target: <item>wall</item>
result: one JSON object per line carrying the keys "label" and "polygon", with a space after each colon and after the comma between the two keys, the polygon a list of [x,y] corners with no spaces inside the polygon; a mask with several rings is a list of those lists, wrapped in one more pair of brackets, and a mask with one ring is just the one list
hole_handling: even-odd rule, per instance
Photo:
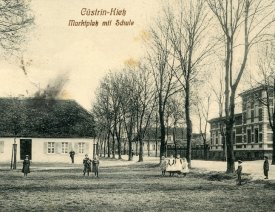
{"label": "wall", "polygon": [[[75,155],[75,163],[82,163],[83,157],[84,159],[85,154],[88,154],[90,158],[93,158],[93,145],[94,139],[72,138],[16,138],[17,148],[17,161],[20,161],[20,139],[32,139],[32,162],[59,162],[70,163],[71,161],[69,154],[69,150],[74,150],[76,154]],[[0,138],[0,162],[10,162],[12,154],[12,145],[14,142],[14,138]],[[47,147],[48,142],[54,142],[54,153],[48,153],[48,145]],[[62,153],[62,142],[68,142],[68,148],[67,153]],[[83,153],[79,153],[78,143],[84,143],[84,149]]]}

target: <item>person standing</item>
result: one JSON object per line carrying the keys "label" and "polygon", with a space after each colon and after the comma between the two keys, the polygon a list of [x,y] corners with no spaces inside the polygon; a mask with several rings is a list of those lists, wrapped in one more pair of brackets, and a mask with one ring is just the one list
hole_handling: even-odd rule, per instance
{"label": "person standing", "polygon": [[92,162],[92,172],[94,172],[95,176],[98,177],[99,167],[99,157],[97,156],[95,156],[95,158]]}
{"label": "person standing", "polygon": [[183,170],[183,160],[181,159],[179,154],[178,153],[175,159],[175,171],[179,174],[181,174]]}
{"label": "person standing", "polygon": [[238,160],[238,167],[236,171],[238,177],[237,178],[238,185],[241,185],[241,181],[242,167],[242,161],[240,160]]}
{"label": "person standing", "polygon": [[88,177],[89,175],[89,174],[91,171],[91,161],[86,153],[84,160],[83,158],[83,162],[84,168],[83,170],[83,174],[85,177],[86,172]]}
{"label": "person standing", "polygon": [[74,164],[74,161],[75,151],[71,150],[69,153],[71,160],[72,164]]}
{"label": "person standing", "polygon": [[265,177],[264,179],[268,179],[269,165],[268,157],[266,156],[264,156],[264,160],[263,169]]}
{"label": "person standing", "polygon": [[24,178],[26,176],[27,178],[27,174],[30,173],[30,162],[29,157],[30,156],[26,155],[24,160],[23,163],[22,173],[24,173]]}
{"label": "person standing", "polygon": [[185,157],[181,160],[183,160],[182,168],[182,172],[185,177],[187,173],[189,173],[188,163],[186,158]]}
{"label": "person standing", "polygon": [[165,156],[163,156],[161,157],[160,168],[162,172],[162,176],[165,176],[167,164],[167,160],[166,160]]}
{"label": "person standing", "polygon": [[170,155],[170,158],[168,159],[168,163],[166,171],[170,173],[169,175],[170,177],[173,176],[173,175],[175,171],[175,160],[173,156],[174,155]]}

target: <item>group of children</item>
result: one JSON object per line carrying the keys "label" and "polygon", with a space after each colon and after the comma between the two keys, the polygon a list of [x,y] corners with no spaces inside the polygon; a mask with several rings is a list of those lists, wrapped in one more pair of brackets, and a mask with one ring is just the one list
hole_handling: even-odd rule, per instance
{"label": "group of children", "polygon": [[[83,158],[83,167],[84,165],[83,173],[84,177],[87,172],[88,177],[90,172],[94,172],[94,174],[97,178],[98,177],[99,167],[99,157],[97,156],[95,156],[95,159],[91,160],[88,156],[86,153],[84,160]],[[30,173],[30,162],[29,157],[30,156],[26,155],[24,160],[23,163],[22,173],[24,174],[24,177],[27,177],[27,174]]]}
{"label": "group of children", "polygon": [[175,159],[173,155],[170,156],[170,158],[166,159],[165,156],[162,156],[161,159],[160,168],[162,172],[162,176],[165,176],[165,173],[168,172],[170,177],[174,175],[175,173],[179,175],[183,174],[185,177],[188,172],[189,172],[188,163],[186,159],[187,158],[180,158],[180,156],[178,153]]}
{"label": "group of children", "polygon": [[[84,169],[83,170],[83,175],[85,176],[86,172],[88,177],[90,172],[94,172],[94,174],[97,178],[98,177],[99,165],[99,157],[97,156],[94,157],[96,158],[92,160],[90,159],[89,158],[87,154],[86,154],[84,159],[83,160]],[[92,165],[92,169],[91,167]]]}

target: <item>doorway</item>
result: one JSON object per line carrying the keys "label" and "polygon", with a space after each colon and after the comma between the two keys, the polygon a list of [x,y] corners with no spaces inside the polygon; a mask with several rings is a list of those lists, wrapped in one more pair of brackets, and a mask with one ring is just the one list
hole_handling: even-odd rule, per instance
{"label": "doorway", "polygon": [[30,139],[20,139],[20,159],[23,160],[24,160],[26,155],[30,156],[29,157],[29,160],[33,159],[32,158],[32,140]]}

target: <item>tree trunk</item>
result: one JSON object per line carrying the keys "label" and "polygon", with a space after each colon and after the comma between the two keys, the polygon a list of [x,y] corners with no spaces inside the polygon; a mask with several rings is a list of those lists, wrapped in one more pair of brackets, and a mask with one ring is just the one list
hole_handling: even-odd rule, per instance
{"label": "tree trunk", "polygon": [[112,158],[115,158],[115,136],[113,132],[112,137]]}
{"label": "tree trunk", "polygon": [[110,157],[110,131],[109,129],[107,140],[107,153],[109,159]]}
{"label": "tree trunk", "polygon": [[144,147],[142,139],[140,139],[139,144],[139,158],[138,162],[143,162],[143,145]]}
{"label": "tree trunk", "polygon": [[207,160],[208,159],[207,154],[207,149],[206,140],[207,139],[203,138],[203,142],[204,152],[204,160]]}
{"label": "tree trunk", "polygon": [[174,146],[175,156],[177,156],[177,145],[176,141],[175,130],[176,130],[174,125],[173,130],[173,136]]}
{"label": "tree trunk", "polygon": [[117,139],[118,145],[118,159],[122,159],[121,154],[121,143],[120,138]]}
{"label": "tree trunk", "polygon": [[273,129],[272,127],[273,132],[272,141],[273,139],[272,148],[273,146],[272,157],[272,165],[275,165],[275,129],[274,125],[275,121],[274,123],[275,119],[275,114],[273,114]]}
{"label": "tree trunk", "polygon": [[191,168],[191,151],[192,145],[191,147],[192,137],[192,122],[190,116],[190,93],[189,82],[188,80],[186,85],[185,92],[185,112],[186,116],[187,134],[187,146],[186,157],[188,164],[189,168]]}
{"label": "tree trunk", "polygon": [[235,91],[233,90],[230,97],[230,113],[226,121],[226,144],[227,150],[226,148],[227,156],[227,168],[226,172],[229,173],[234,173],[235,171],[235,166],[234,147],[232,136],[233,132],[234,118],[235,98]]}
{"label": "tree trunk", "polygon": [[162,110],[160,105],[159,112],[160,128],[160,135],[161,133],[160,138],[161,142],[160,147],[160,160],[161,158],[161,157],[165,155],[165,127],[164,112]]}
{"label": "tree trunk", "polygon": [[132,149],[132,143],[131,139],[128,139],[129,150],[128,151],[128,161],[132,161],[133,160]]}

